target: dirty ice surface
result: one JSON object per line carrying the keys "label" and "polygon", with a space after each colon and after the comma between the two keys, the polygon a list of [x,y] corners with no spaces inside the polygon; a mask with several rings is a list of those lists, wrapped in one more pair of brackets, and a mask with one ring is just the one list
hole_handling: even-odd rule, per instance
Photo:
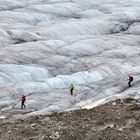
{"label": "dirty ice surface", "polygon": [[[126,96],[130,96],[135,98],[139,98],[140,84],[140,0],[85,0],[59,0],[0,0],[0,108],[1,110],[0,115],[2,116],[7,113],[16,114],[41,114],[80,108],[90,108],[95,106],[117,98],[123,98]],[[20,108],[20,98],[23,94],[27,96],[26,109],[22,110]],[[132,84],[132,88],[128,88],[128,75],[131,73],[134,77],[134,81]],[[75,86],[74,95],[70,96],[69,86],[72,82]]]}

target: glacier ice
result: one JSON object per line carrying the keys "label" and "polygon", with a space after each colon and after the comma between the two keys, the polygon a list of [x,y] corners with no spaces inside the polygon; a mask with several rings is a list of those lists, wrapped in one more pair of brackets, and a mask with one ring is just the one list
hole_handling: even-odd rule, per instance
{"label": "glacier ice", "polygon": [[[80,108],[89,108],[106,102],[118,98],[135,95],[136,98],[139,98],[139,85],[140,67],[139,63],[140,45],[140,7],[140,0],[85,0],[59,0],[22,0],[1,0],[0,3],[0,106],[1,110],[11,110],[19,112],[18,108],[20,108],[20,96],[23,94],[27,95],[27,111],[32,110],[32,114],[48,113],[58,111]],[[131,89],[127,89],[127,78],[130,73],[134,75],[134,81]],[[75,83],[76,88],[74,92],[74,96],[70,96],[69,86],[71,83]]]}

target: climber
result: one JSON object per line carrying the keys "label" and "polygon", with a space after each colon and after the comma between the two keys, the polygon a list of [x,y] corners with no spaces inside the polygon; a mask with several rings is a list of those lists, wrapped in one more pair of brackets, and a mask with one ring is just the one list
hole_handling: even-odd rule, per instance
{"label": "climber", "polygon": [[74,88],[74,84],[71,84],[70,87],[70,91],[71,95],[73,95],[73,91],[75,87]]}
{"label": "climber", "polygon": [[129,79],[128,86],[131,87],[131,83],[133,80],[133,76],[129,75],[129,78],[128,81]]}
{"label": "climber", "polygon": [[26,100],[26,96],[23,95],[21,98],[21,108],[26,108],[25,104]]}

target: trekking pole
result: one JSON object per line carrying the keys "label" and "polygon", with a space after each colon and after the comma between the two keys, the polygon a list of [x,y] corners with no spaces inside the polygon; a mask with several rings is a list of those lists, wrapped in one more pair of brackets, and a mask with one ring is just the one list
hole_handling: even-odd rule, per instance
{"label": "trekking pole", "polygon": [[16,105],[18,105],[20,101],[19,99],[18,102],[12,105],[12,109],[14,109]]}

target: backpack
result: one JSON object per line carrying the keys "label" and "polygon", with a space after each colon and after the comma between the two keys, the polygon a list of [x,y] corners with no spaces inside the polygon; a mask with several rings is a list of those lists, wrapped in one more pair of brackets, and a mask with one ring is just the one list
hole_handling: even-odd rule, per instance
{"label": "backpack", "polygon": [[22,96],[21,99],[22,101],[26,101],[26,96]]}
{"label": "backpack", "polygon": [[133,81],[133,77],[130,77],[130,80]]}
{"label": "backpack", "polygon": [[73,84],[69,87],[73,90],[75,89],[75,86]]}

